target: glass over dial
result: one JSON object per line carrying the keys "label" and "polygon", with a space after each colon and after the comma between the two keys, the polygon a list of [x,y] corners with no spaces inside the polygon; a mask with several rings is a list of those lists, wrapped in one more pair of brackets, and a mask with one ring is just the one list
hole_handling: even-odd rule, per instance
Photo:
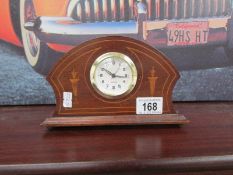
{"label": "glass over dial", "polygon": [[97,92],[101,95],[107,98],[113,98],[122,97],[130,93],[134,88],[136,84],[137,78],[137,71],[136,67],[134,63],[129,57],[124,54],[116,52],[109,52],[107,53],[102,55],[97,58],[93,64],[90,71],[90,78],[92,85]]}

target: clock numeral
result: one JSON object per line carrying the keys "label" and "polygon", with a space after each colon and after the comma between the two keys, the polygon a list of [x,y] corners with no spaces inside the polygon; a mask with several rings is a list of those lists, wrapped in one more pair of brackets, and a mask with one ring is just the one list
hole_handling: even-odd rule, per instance
{"label": "clock numeral", "polygon": [[100,77],[103,77],[103,74],[100,74]]}
{"label": "clock numeral", "polygon": [[112,89],[115,89],[115,86],[112,86]]}
{"label": "clock numeral", "polygon": [[104,80],[102,80],[102,83],[104,83]]}
{"label": "clock numeral", "polygon": [[123,71],[126,71],[126,68],[123,68]]}
{"label": "clock numeral", "polygon": [[125,74],[125,78],[129,77],[128,76],[128,74]]}
{"label": "clock numeral", "polygon": [[118,85],[118,88],[121,88],[121,85]]}
{"label": "clock numeral", "polygon": [[125,79],[124,81],[123,79],[123,83],[126,83]]}
{"label": "clock numeral", "polygon": [[153,103],[143,103],[144,111],[153,111],[151,110],[156,111],[158,107],[157,108],[157,103],[155,102]]}

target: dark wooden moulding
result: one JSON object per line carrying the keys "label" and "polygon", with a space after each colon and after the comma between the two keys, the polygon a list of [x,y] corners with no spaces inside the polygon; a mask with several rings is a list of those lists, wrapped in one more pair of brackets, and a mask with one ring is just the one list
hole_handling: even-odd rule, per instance
{"label": "dark wooden moulding", "polygon": [[[113,36],[115,37],[109,37],[99,38],[85,43],[75,48],[66,54],[56,65],[48,76],[47,79],[52,86],[56,97],[56,108],[53,117],[47,119],[41,124],[50,127],[86,126],[121,125],[136,125],[169,124],[184,124],[189,122],[184,116],[175,112],[171,99],[174,86],[179,77],[179,73],[176,69],[164,55],[155,49],[149,46],[144,43],[130,38]],[[138,72],[138,76],[137,83],[133,91],[125,97],[117,99],[107,99],[98,94],[93,88],[90,81],[90,69],[95,59],[107,52],[120,52],[130,57],[136,65]],[[136,115],[136,97],[163,97],[163,115]],[[73,95],[72,100],[72,108],[67,108],[63,107],[63,92],[72,92]]]}

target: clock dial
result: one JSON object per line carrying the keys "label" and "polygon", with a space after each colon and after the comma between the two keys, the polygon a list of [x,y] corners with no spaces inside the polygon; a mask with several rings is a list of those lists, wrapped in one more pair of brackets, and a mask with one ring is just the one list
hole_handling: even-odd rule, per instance
{"label": "clock dial", "polygon": [[97,92],[101,95],[107,98],[113,98],[122,97],[128,94],[132,91],[136,84],[137,78],[137,70],[135,65],[131,59],[127,56],[121,53],[115,52],[111,52],[104,54],[97,58],[93,64],[90,71],[90,77],[92,85]]}

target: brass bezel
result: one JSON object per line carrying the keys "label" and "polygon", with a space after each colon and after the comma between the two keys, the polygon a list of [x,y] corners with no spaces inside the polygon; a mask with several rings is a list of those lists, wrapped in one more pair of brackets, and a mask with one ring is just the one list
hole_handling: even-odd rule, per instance
{"label": "brass bezel", "polygon": [[[91,67],[90,72],[90,81],[93,88],[98,94],[105,98],[110,99],[119,99],[124,97],[128,95],[134,88],[136,86],[138,74],[137,73],[137,69],[134,63],[131,58],[130,58],[126,55],[122,53],[118,52],[107,52],[107,53],[100,55],[94,62]],[[95,78],[95,73],[98,66],[103,60],[110,58],[111,57],[116,57],[125,61],[129,66],[131,70],[132,74],[132,81],[128,88],[128,90],[123,93],[119,95],[115,95],[110,93],[105,93],[103,92],[97,87],[96,82],[94,76]]]}

